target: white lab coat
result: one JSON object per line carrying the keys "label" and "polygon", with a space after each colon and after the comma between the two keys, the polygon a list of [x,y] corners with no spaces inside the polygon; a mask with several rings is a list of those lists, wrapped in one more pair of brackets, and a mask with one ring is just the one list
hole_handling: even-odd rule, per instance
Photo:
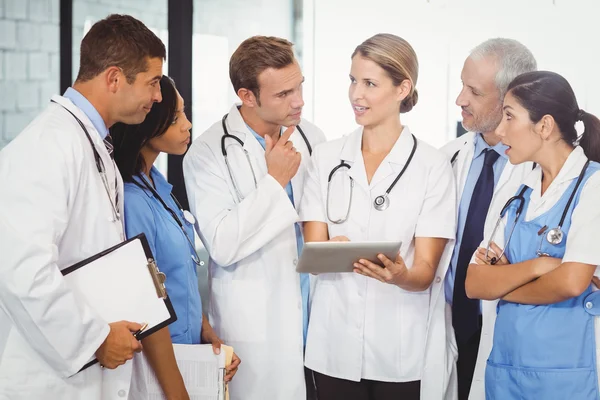
{"label": "white lab coat", "polygon": [[[451,329],[451,321],[445,316],[446,305],[443,293],[443,283],[447,265],[452,253],[453,240],[449,240],[431,287],[423,292],[407,292],[397,287],[355,274],[322,274],[317,276],[317,286],[314,293],[306,354],[306,365],[313,370],[332,377],[356,381],[363,379],[393,382],[421,380],[421,398],[427,400],[454,399],[456,394],[449,384],[454,360],[446,349],[446,328]],[[383,212],[375,210],[372,205],[375,197],[384,193],[406,163],[413,145],[413,140],[409,128],[405,126],[402,134],[368,184],[361,154],[362,127],[345,137],[319,146],[313,156],[300,213],[302,221],[316,221],[328,223],[329,237],[344,235],[355,241],[399,240],[403,242],[401,253],[408,266],[413,264],[415,236],[453,238],[455,233],[455,189],[452,173],[445,155],[420,140],[410,166],[390,193],[390,207]],[[343,168],[332,178],[329,209],[333,220],[343,217],[348,209],[350,194],[349,176],[355,179],[351,206],[347,221],[335,225],[327,219],[328,180],[331,171],[339,165],[341,159],[347,162],[352,168]]]}
{"label": "white lab coat", "polygon": [[[490,236],[501,210],[509,198],[515,195],[519,187],[532,168],[532,163],[528,162],[517,165],[507,162],[495,188],[484,226],[484,238]],[[497,301],[482,301],[482,317],[483,321],[481,338],[474,375],[469,396],[469,400],[485,400],[485,394],[484,379],[486,363],[492,347]],[[460,202],[473,156],[475,137],[475,133],[467,132],[467,133],[445,145],[442,149],[450,158],[459,151],[453,163],[453,170],[456,178],[457,190],[457,215]],[[453,328],[448,339],[448,346],[457,354],[456,345]]]}
{"label": "white lab coat", "polygon": [[[210,322],[222,340],[233,346],[243,363],[230,386],[231,400],[262,400],[271,399],[306,400],[303,361],[302,311],[299,274],[295,272],[298,256],[294,223],[298,221],[298,214],[290,202],[285,190],[267,171],[263,148],[246,126],[235,104],[230,110],[227,122],[228,132],[242,140],[250,158],[258,183],[256,190],[248,162],[239,145],[232,138],[226,141],[231,169],[245,198],[239,205],[221,150],[223,131],[220,120],[195,140],[184,159],[184,176],[191,209],[196,216],[198,233],[209,254]],[[290,138],[302,156],[302,163],[292,182],[295,204],[300,204],[309,152],[297,129]],[[323,133],[312,124],[302,120],[300,125],[313,148],[325,139]]]}
{"label": "white lab coat", "polygon": [[[103,370],[97,365],[76,373],[90,359],[109,333],[109,325],[84,303],[76,301],[74,295],[64,282],[60,270],[119,242],[123,235],[122,222],[111,222],[112,208],[97,170],[89,141],[75,119],[59,105],[51,104],[15,139],[0,152],[0,253],[2,257],[0,264],[0,399],[46,399],[79,400],[122,399],[129,391],[131,362],[114,370]],[[84,113],[64,97],[54,96],[53,100],[67,107],[83,122],[107,168],[108,182],[113,182],[117,174],[119,197],[123,198],[121,178],[115,169],[98,133]]]}

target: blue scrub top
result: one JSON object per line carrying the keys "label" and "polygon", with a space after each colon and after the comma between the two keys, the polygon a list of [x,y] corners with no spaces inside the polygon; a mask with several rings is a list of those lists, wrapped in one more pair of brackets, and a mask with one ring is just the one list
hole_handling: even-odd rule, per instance
{"label": "blue scrub top", "polygon": [[[139,177],[133,177],[144,189],[131,182],[124,183],[124,215],[125,229],[127,237],[132,237],[143,232],[146,236],[160,271],[166,274],[166,288],[178,319],[168,327],[173,343],[186,344],[197,344],[201,343],[202,307],[198,284],[196,265],[191,257],[194,253],[182,230],[172,216],[145,186]],[[171,197],[172,186],[154,166],[151,170],[151,176],[157,192],[163,200],[177,215],[184,226],[190,240],[194,243],[194,235],[193,226],[183,218],[182,212]],[[145,179],[149,182],[148,178],[144,175]]]}

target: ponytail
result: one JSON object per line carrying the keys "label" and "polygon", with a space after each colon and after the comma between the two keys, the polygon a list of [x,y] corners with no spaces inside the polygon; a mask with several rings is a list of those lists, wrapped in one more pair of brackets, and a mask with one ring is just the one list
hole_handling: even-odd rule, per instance
{"label": "ponytail", "polygon": [[600,120],[594,115],[579,109],[577,120],[583,121],[584,131],[579,141],[579,144],[588,158],[593,161],[600,162]]}

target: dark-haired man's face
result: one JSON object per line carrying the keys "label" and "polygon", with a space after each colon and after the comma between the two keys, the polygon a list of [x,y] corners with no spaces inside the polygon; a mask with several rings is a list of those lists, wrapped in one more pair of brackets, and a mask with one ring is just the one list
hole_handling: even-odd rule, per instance
{"label": "dark-haired man's face", "polygon": [[155,102],[161,102],[162,98],[160,86],[160,81],[162,74],[163,60],[159,58],[152,58],[147,61],[148,68],[146,72],[141,72],[137,74],[134,82],[130,84],[125,81],[120,85],[116,98],[116,104],[113,104],[119,122],[130,124],[138,124],[143,122]]}
{"label": "dark-haired man's face", "polygon": [[280,69],[269,68],[260,73],[258,77],[260,106],[256,107],[256,112],[263,121],[276,125],[289,126],[299,125],[301,118],[302,108],[304,105],[302,90],[302,86],[304,79],[301,69],[297,62]]}

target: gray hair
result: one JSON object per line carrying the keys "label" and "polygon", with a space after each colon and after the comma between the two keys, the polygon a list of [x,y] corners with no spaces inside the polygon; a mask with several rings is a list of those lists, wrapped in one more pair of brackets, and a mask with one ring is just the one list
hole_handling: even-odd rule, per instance
{"label": "gray hair", "polygon": [[474,48],[471,52],[470,57],[474,59],[480,59],[490,57],[495,58],[498,65],[498,71],[495,78],[496,86],[500,92],[501,98],[503,98],[511,81],[523,73],[537,71],[537,64],[533,55],[529,49],[516,40],[504,38],[494,38],[486,41]]}

